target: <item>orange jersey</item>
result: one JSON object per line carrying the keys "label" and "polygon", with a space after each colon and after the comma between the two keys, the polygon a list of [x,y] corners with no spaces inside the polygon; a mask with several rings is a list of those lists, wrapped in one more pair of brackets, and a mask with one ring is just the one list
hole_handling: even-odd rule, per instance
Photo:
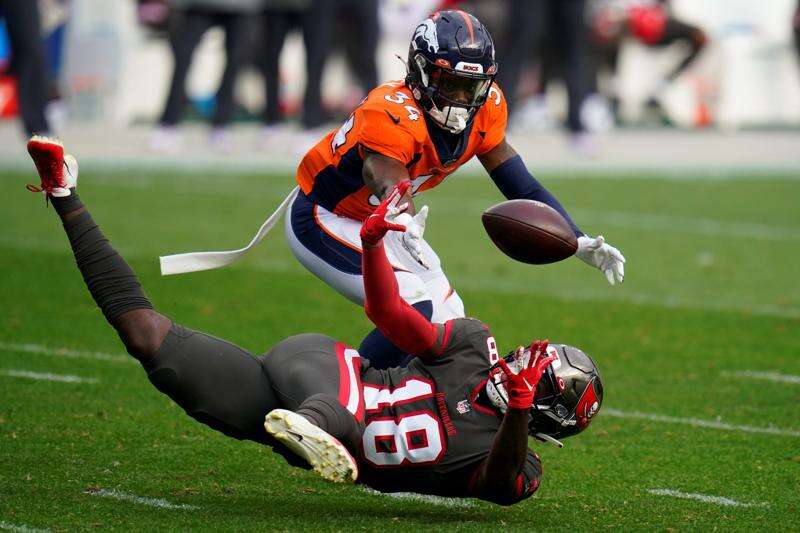
{"label": "orange jersey", "polygon": [[462,140],[455,152],[445,148],[432,137],[442,137],[441,132],[429,133],[423,110],[418,107],[409,90],[401,80],[383,84],[370,92],[341,128],[328,134],[304,156],[297,170],[296,179],[301,188],[311,201],[337,214],[361,221],[368,217],[379,203],[379,199],[366,187],[362,175],[364,148],[398,160],[407,167],[412,183],[412,195],[433,188],[475,155],[482,154],[498,146],[504,138],[507,119],[507,107],[502,91],[493,83],[486,102],[479,110],[467,130],[461,134]]}

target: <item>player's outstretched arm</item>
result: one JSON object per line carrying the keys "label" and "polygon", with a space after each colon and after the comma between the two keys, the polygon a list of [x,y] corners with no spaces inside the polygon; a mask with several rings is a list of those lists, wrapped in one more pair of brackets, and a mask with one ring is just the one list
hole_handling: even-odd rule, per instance
{"label": "player's outstretched arm", "polygon": [[557,199],[537,180],[533,177],[516,151],[504,139],[498,146],[487,152],[478,156],[482,164],[502,194],[508,199],[528,199],[543,202],[558,211],[570,225],[577,236],[584,235]]}
{"label": "player's outstretched arm", "polygon": [[505,386],[508,393],[508,405],[503,421],[487,458],[479,467],[472,485],[476,497],[504,505],[513,504],[529,496],[538,486],[538,479],[532,483],[523,483],[522,472],[528,453],[527,449],[529,412],[532,405],[537,385],[546,368],[555,359],[555,355],[547,356],[547,340],[537,341],[531,344],[530,355],[524,367],[516,373],[511,370],[504,359],[500,359],[499,363],[508,379]]}
{"label": "player's outstretched arm", "polygon": [[407,207],[399,202],[410,186],[410,182],[406,180],[397,185],[378,207],[371,216],[366,219],[361,230],[361,237],[363,249],[362,266],[366,298],[364,307],[367,315],[380,331],[395,345],[408,353],[425,358],[435,355],[433,348],[437,341],[440,325],[434,325],[400,297],[398,286],[393,270],[386,256],[383,246],[383,238],[388,231],[406,231],[405,227],[391,221]]}
{"label": "player's outstretched arm", "polygon": [[487,152],[478,156],[481,162],[497,186],[507,199],[528,199],[543,202],[558,211],[570,225],[578,238],[579,247],[576,256],[589,265],[601,270],[610,284],[621,283],[624,279],[624,268],[625,258],[619,250],[606,243],[603,237],[590,237],[580,230],[558,200],[539,182],[528,171],[520,156],[504,139],[498,146]]}

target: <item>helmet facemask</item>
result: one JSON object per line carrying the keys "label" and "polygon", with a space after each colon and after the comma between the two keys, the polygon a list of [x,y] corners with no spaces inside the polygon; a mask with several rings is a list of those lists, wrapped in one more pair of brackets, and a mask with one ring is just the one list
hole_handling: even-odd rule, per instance
{"label": "helmet facemask", "polygon": [[[555,354],[560,357],[547,367],[538,385],[530,412],[529,427],[529,434],[541,441],[550,442],[562,448],[563,444],[556,439],[577,434],[585,428],[599,409],[602,398],[602,386],[597,375],[590,377],[579,398],[570,400],[566,394],[567,384],[558,373],[563,355],[552,345],[547,348],[548,355]],[[490,370],[486,386],[487,395],[492,403],[503,413],[507,411],[508,394],[504,384],[509,380],[499,365],[494,365]],[[530,349],[520,347],[506,356],[506,361],[513,372],[517,373],[525,364],[530,356]]]}
{"label": "helmet facemask", "polygon": [[482,66],[474,64],[459,63],[455,69],[444,65],[432,63],[422,54],[412,53],[412,62],[408,65],[410,78],[418,82],[411,86],[416,100],[427,102],[423,107],[434,122],[441,127],[453,133],[463,132],[479,109],[486,101],[495,73],[487,74],[480,72],[471,72],[465,69],[474,69],[482,71]]}

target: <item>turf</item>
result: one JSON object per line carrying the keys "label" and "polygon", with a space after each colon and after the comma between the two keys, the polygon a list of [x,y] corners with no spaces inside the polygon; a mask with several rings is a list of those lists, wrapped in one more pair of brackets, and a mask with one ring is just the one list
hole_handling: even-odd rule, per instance
{"label": "turf", "polygon": [[[480,210],[501,199],[489,180],[461,173],[422,199],[432,206],[427,235],[469,311],[489,324],[504,350],[539,335],[581,346],[597,358],[607,387],[604,408],[784,430],[795,434],[766,434],[600,415],[586,433],[567,442],[565,450],[537,445],[546,471],[537,496],[510,509],[473,501],[468,508],[394,499],[320,481],[308,472],[293,469],[264,447],[225,438],[191,420],[152,387],[137,364],[124,358],[122,347],[86,292],[55,214],[21,187],[31,177],[9,172],[0,174],[9,194],[0,213],[0,344],[0,525],[58,529],[186,530],[191,529],[259,530],[504,529],[514,530],[797,529],[800,500],[799,384],[735,378],[730,371],[771,371],[800,376],[800,289],[795,268],[800,257],[800,181],[765,175],[724,180],[690,176],[686,179],[543,176],[586,231],[603,233],[629,257],[624,287],[608,287],[601,274],[574,260],[542,268],[513,263],[495,250],[480,227]],[[289,175],[216,175],[139,173],[131,169],[105,173],[82,169],[80,194],[117,249],[133,264],[156,307],[179,322],[231,340],[259,354],[287,335],[316,329],[356,345],[370,326],[361,311],[308,273],[291,257],[281,231],[275,231],[249,256],[231,268],[164,279],[158,275],[156,256],[170,252],[241,247],[292,185]],[[43,355],[13,345],[26,343],[119,355],[109,360]],[[736,507],[651,494],[653,488],[728,497],[754,506]],[[98,380],[94,384],[39,381],[3,375],[11,370],[68,374]],[[193,506],[166,509],[96,496],[103,489]]]}

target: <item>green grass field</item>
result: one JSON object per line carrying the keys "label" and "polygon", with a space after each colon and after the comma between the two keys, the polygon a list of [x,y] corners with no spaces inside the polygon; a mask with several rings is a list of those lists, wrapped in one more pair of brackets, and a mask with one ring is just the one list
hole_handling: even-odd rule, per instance
{"label": "green grass field", "polygon": [[[55,213],[22,187],[32,176],[8,172],[0,174],[9,194],[0,215],[0,528],[167,530],[319,530],[442,529],[585,530],[607,528],[630,530],[800,530],[800,284],[796,268],[800,260],[800,182],[783,176],[638,178],[542,176],[587,232],[602,233],[628,256],[627,277],[623,287],[609,287],[600,273],[573,259],[543,268],[513,263],[494,248],[480,227],[480,212],[501,198],[488,179],[460,174],[420,200],[432,206],[427,235],[469,312],[488,323],[503,350],[538,336],[582,346],[599,364],[607,387],[604,409],[588,431],[568,442],[562,451],[536,443],[544,465],[543,484],[534,498],[508,509],[472,500],[464,503],[389,498],[349,486],[328,485],[310,473],[290,468],[266,448],[225,438],[191,420],[152,387],[103,320],[84,287]],[[259,354],[285,336],[315,329],[356,345],[370,326],[362,311],[306,272],[291,256],[281,231],[274,231],[250,256],[228,269],[164,278],[158,276],[157,255],[185,251],[234,248],[243,245],[292,185],[289,175],[170,175],[130,170],[102,173],[87,166],[81,173],[80,194],[110,239],[135,268],[155,306],[178,322],[229,339]],[[95,381],[61,382],[20,377],[19,371],[69,375]],[[739,505],[676,497],[684,493],[728,498]]]}

